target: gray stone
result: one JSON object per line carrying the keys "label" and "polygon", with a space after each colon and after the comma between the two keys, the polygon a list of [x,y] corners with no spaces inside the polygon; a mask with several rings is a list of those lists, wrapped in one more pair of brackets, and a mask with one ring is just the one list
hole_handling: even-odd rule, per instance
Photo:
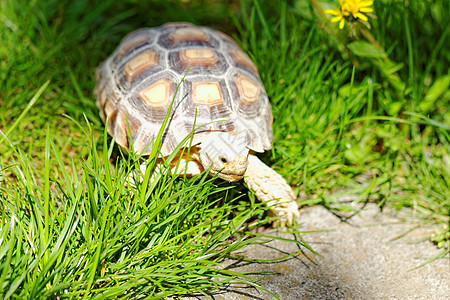
{"label": "gray stone", "polygon": [[[414,269],[441,251],[425,238],[430,234],[430,228],[420,228],[405,234],[410,229],[416,225],[409,219],[395,217],[386,212],[380,213],[376,205],[368,205],[360,214],[344,222],[322,207],[318,206],[302,210],[300,231],[325,230],[321,232],[301,234],[311,247],[322,256],[315,255],[307,250],[283,261],[277,262],[253,263],[245,262],[233,263],[227,262],[221,267],[227,267],[233,270],[261,272],[257,275],[252,275],[252,279],[259,279],[258,284],[274,293],[281,299],[450,299],[450,259],[440,259],[417,269]],[[246,248],[242,257],[260,259],[272,259],[296,252],[300,248],[294,243],[275,240],[263,245],[253,245]],[[247,286],[231,286],[226,290],[213,295],[214,299],[274,299],[269,293]],[[292,238],[292,234],[281,233],[271,230],[264,234]]]}

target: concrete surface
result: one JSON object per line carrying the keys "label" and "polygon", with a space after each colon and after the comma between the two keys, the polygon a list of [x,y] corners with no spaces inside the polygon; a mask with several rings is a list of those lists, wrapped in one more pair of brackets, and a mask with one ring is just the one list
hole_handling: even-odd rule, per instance
{"label": "concrete surface", "polygon": [[[319,206],[302,210],[300,231],[317,230],[333,230],[328,232],[308,233],[302,235],[309,245],[322,256],[314,255],[307,251],[281,262],[263,263],[252,263],[244,262],[236,263],[226,266],[233,270],[262,272],[258,275],[252,275],[253,279],[260,279],[259,284],[274,293],[281,299],[450,299],[450,259],[440,259],[418,269],[413,269],[437,254],[439,250],[430,242],[425,239],[430,229],[424,228],[417,229],[403,236],[410,229],[415,225],[411,222],[405,222],[386,213],[380,214],[376,205],[368,205],[363,212],[344,223],[324,208]],[[267,244],[247,247],[243,256],[247,258],[270,259],[299,251],[295,243],[273,241]],[[231,286],[226,290],[213,295],[213,299],[275,299],[269,293],[250,287]],[[272,230],[266,233],[292,238],[292,235],[280,234]],[[204,297],[190,297],[190,299],[207,299]]]}

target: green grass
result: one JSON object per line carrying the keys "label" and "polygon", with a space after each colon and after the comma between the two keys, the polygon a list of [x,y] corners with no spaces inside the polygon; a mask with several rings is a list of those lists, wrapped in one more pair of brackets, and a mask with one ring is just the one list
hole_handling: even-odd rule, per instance
{"label": "green grass", "polygon": [[[383,50],[364,43],[354,43],[355,38],[324,20],[309,1],[261,1],[258,6],[251,1],[234,2],[172,1],[53,1],[0,1],[0,168],[0,294],[6,298],[65,297],[110,298],[123,296],[160,298],[169,295],[209,291],[231,282],[248,282],[247,276],[214,267],[234,251],[256,242],[247,225],[258,216],[264,224],[264,208],[254,203],[252,195],[240,184],[230,185],[202,175],[191,179],[177,179],[165,173],[150,185],[141,185],[134,194],[123,182],[139,158],[123,156],[105,135],[93,95],[95,67],[108,56],[127,32],[142,26],[156,26],[169,21],[187,21],[215,27],[233,36],[255,61],[271,101],[274,115],[274,149],[261,157],[284,176],[294,188],[302,205],[323,205],[344,218],[356,214],[364,203],[372,202],[407,213],[423,225],[433,225],[437,230],[430,238],[441,249],[440,258],[449,255],[450,110],[450,59],[449,30],[450,6],[449,1],[374,1],[376,19],[370,19],[371,33]],[[318,1],[324,9],[337,5],[337,1]],[[113,171],[109,160],[119,160]]]}

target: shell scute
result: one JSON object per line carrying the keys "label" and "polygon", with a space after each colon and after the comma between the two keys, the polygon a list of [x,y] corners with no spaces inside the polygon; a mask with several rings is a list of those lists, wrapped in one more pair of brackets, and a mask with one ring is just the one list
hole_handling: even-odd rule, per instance
{"label": "shell scute", "polygon": [[[159,124],[164,120],[171,102],[175,94],[178,79],[168,72],[164,72],[159,76],[154,76],[147,78],[136,87],[129,97],[127,103],[138,116],[147,122]],[[170,113],[174,114],[176,110],[174,108]]]}
{"label": "shell scute", "polygon": [[214,131],[219,130],[220,123],[224,122],[226,120],[233,120],[232,100],[228,91],[226,81],[222,79],[211,78],[210,80],[190,79],[186,79],[183,83],[185,88],[184,92],[191,97],[185,99],[182,108],[183,114],[190,116],[197,116],[196,126],[203,126],[203,129]]}
{"label": "shell scute", "polygon": [[264,113],[263,111],[267,105],[266,101],[265,101],[267,97],[265,93],[257,83],[252,78],[241,73],[234,73],[231,77],[231,82],[233,86],[232,91],[232,97],[237,100],[234,102],[235,106],[235,110],[238,115],[246,119],[254,119],[259,120]]}
{"label": "shell scute", "polygon": [[189,69],[189,74],[194,75],[200,74],[205,75],[209,74],[216,75],[224,74],[228,68],[228,66],[223,56],[218,53],[214,49],[205,47],[190,47],[190,48],[169,52],[169,66],[180,75],[184,75]]}
{"label": "shell scute", "polygon": [[143,153],[144,151],[149,152],[150,149],[151,151],[151,145],[153,142],[156,135],[155,133],[155,129],[150,126],[142,126],[132,133],[133,148],[136,153]]}
{"label": "shell scute", "polygon": [[124,93],[128,92],[134,85],[138,84],[142,81],[160,71],[164,70],[164,64],[163,53],[162,53],[156,49],[151,48],[143,51],[131,57],[121,66],[116,74],[116,79],[119,88],[123,90]]}
{"label": "shell scute", "polygon": [[261,90],[257,83],[256,83],[251,79],[245,76],[238,74],[235,79],[236,86],[240,96],[241,97],[243,102],[252,103],[256,102],[260,100],[260,94]]}
{"label": "shell scute", "polygon": [[219,47],[219,41],[211,36],[204,30],[199,27],[191,26],[181,27],[170,28],[164,33],[160,36],[158,40],[158,44],[162,47],[166,49],[172,49],[190,46],[194,46],[199,47],[203,46],[214,47]]}
{"label": "shell scute", "polygon": [[238,67],[243,68],[248,71],[255,74],[259,77],[257,68],[255,64],[253,62],[248,56],[248,55],[239,48],[237,47],[232,47],[229,49],[229,53],[233,60],[235,66]]}
{"label": "shell scute", "polygon": [[147,29],[143,28],[132,32],[122,39],[122,41],[118,47],[113,55],[113,60],[112,58],[113,64],[119,65],[122,59],[135,53],[139,51],[143,48],[147,47],[154,43],[155,34]]}

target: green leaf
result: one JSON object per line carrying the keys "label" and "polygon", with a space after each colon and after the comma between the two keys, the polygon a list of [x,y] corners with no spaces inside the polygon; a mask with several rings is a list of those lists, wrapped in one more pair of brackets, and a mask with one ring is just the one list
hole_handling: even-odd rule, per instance
{"label": "green leaf", "polygon": [[352,51],[354,55],[361,57],[376,58],[384,58],[386,57],[386,53],[381,49],[368,42],[362,41],[355,41],[349,44],[348,43],[348,48]]}
{"label": "green leaf", "polygon": [[425,112],[429,111],[432,107],[434,103],[444,92],[448,90],[450,83],[450,74],[445,75],[441,77],[435,80],[435,81],[428,91],[424,98],[424,102],[423,100],[419,105],[419,109],[420,107],[421,111]]}

